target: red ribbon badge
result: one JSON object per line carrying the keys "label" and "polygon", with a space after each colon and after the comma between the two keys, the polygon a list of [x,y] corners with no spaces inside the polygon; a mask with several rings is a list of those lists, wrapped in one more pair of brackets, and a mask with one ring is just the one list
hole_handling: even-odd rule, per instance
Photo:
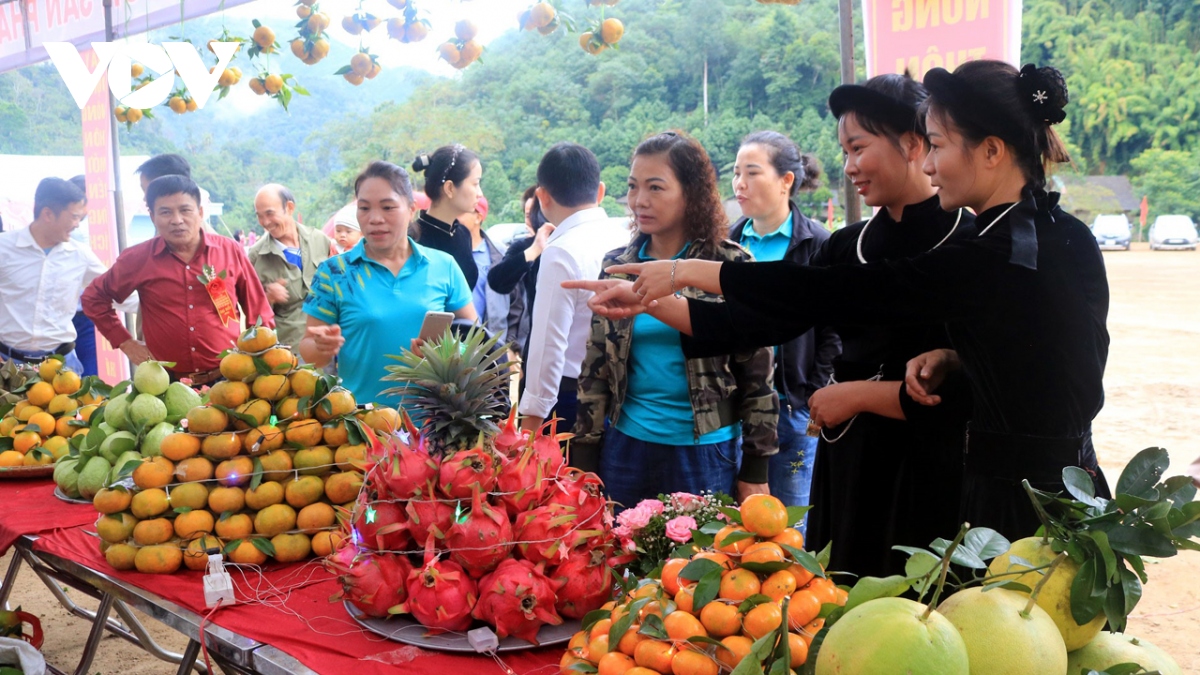
{"label": "red ribbon badge", "polygon": [[226,284],[226,272],[223,270],[217,274],[210,265],[205,265],[202,274],[198,275],[198,279],[205,287],[223,324],[227,327],[231,320],[237,320],[236,308],[228,292],[228,288]]}

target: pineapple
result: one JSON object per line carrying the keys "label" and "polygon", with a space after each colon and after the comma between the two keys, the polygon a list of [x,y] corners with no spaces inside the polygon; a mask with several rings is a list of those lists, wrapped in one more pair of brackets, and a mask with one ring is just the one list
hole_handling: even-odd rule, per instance
{"label": "pineapple", "polygon": [[14,360],[6,360],[0,357],[0,409],[0,414],[12,408],[23,396],[15,392],[27,384],[31,378],[37,376],[37,369],[24,363],[19,363]]}
{"label": "pineapple", "polygon": [[440,339],[424,344],[422,357],[407,350],[400,356],[391,356],[400,364],[385,366],[389,373],[382,380],[399,384],[381,393],[404,397],[403,404],[429,441],[431,454],[444,455],[473,447],[481,435],[491,438],[499,432],[497,421],[505,416],[508,405],[506,390],[509,373],[509,365],[498,363],[506,351],[497,345],[498,338],[485,339],[487,334],[480,327],[472,327],[461,340],[450,328]]}

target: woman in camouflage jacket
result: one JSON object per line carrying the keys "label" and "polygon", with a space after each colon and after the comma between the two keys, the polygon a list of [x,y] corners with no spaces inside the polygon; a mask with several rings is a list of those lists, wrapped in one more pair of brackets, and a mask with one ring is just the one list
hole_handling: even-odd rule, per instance
{"label": "woman in camouflage jacket", "polygon": [[[740,499],[756,492],[767,492],[769,457],[778,451],[776,431],[779,403],[772,384],[773,354],[767,347],[717,357],[685,359],[678,332],[648,315],[615,321],[594,315],[591,338],[579,380],[579,411],[571,447],[574,465],[597,467],[611,498],[625,508],[662,493],[715,491],[732,492]],[[608,253],[604,266],[656,259],[750,260],[750,254],[726,238],[727,224],[717,188],[715,172],[706,151],[693,139],[670,131],[644,140],[634,153],[629,182],[629,201],[639,232],[628,247]],[[719,297],[688,290],[685,295],[719,303]]]}

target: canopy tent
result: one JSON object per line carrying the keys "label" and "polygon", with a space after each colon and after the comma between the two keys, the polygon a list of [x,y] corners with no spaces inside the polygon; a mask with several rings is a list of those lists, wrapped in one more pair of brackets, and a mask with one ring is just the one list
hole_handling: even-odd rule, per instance
{"label": "canopy tent", "polygon": [[[49,58],[44,47],[45,42],[69,42],[82,49],[94,42],[111,41],[145,33],[158,28],[246,3],[251,0],[172,0],[13,0],[0,0],[0,73],[45,61]],[[112,37],[106,37],[105,13],[111,8]]]}

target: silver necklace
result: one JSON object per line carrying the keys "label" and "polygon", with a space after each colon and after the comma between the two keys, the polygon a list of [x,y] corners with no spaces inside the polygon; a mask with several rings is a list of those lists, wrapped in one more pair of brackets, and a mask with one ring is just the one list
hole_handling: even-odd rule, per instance
{"label": "silver necklace", "polygon": [[989,230],[1002,218],[1021,202],[1020,201],[1015,202],[997,216],[993,221],[977,234],[977,236],[982,236]]}
{"label": "silver necklace", "polygon": [[[862,229],[858,238],[856,247],[858,260],[864,265],[868,262],[865,258],[863,252],[863,242],[865,233],[878,214],[877,211],[867,222]],[[952,228],[939,242],[929,249],[931,251],[939,247],[953,235],[960,223],[963,210],[964,209],[960,208],[954,224]]]}
{"label": "silver necklace", "polygon": [[436,229],[443,232],[452,237],[454,236],[454,229],[453,231],[454,224],[452,223],[449,228],[445,227],[438,223],[433,221],[426,213],[422,212],[422,213],[418,220],[422,224],[431,226]]}

